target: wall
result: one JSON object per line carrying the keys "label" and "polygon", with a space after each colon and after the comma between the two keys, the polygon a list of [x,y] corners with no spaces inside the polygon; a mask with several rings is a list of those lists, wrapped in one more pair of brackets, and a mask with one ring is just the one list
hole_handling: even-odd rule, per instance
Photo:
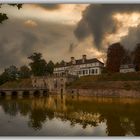
{"label": "wall", "polygon": [[90,89],[67,89],[67,94],[71,95],[88,96],[103,97],[126,97],[130,98],[128,97],[135,98],[140,98],[140,91],[128,90],[123,90],[119,89],[121,90],[117,89],[119,90],[115,89],[117,90],[112,89],[108,89],[106,90],[102,89],[98,90]]}
{"label": "wall", "polygon": [[130,69],[120,69],[120,73],[124,73],[131,72],[135,72],[137,71],[133,68],[128,68]]}
{"label": "wall", "polygon": [[30,78],[32,79],[32,86],[35,88],[48,88],[49,90],[49,92],[60,93],[65,93],[65,90],[66,82],[69,82],[69,79],[65,77],[58,77],[52,76],[54,77],[34,77]]}

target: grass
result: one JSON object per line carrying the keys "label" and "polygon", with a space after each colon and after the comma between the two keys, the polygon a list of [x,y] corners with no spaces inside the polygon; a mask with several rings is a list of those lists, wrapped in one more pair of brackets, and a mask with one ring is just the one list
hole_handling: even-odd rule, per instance
{"label": "grass", "polygon": [[78,88],[89,89],[87,88],[94,89],[121,89],[132,90],[130,89],[136,90],[140,90],[140,72],[136,72],[138,73],[127,73],[125,74],[121,73],[107,74],[88,76],[81,77],[68,85],[66,86],[69,88]]}
{"label": "grass", "polygon": [[83,79],[84,80],[88,79],[89,81],[89,79],[93,81],[140,81],[140,72],[136,72],[132,73],[109,73],[98,75],[92,76],[88,76],[82,77]]}
{"label": "grass", "polygon": [[11,81],[7,82],[0,86],[0,88],[19,88],[28,87],[26,88],[32,87],[31,80],[32,79],[19,79],[21,80]]}

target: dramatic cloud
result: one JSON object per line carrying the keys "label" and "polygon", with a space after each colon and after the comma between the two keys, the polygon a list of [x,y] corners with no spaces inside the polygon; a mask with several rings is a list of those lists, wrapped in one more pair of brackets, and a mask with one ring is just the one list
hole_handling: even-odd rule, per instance
{"label": "dramatic cloud", "polygon": [[[27,21],[14,19],[10,20],[6,23],[0,26],[0,32],[2,33],[0,39],[0,50],[1,48],[0,55],[0,65],[1,63],[0,71],[6,67],[7,67],[13,64],[18,66],[29,63],[29,60],[26,58],[29,56],[34,52],[41,52],[46,60],[46,61],[53,60],[54,62],[59,61],[67,59],[68,55],[64,55],[68,52],[69,48],[69,44],[76,41],[76,39],[73,34],[73,29],[74,31],[75,26],[66,25],[62,25],[57,23],[37,22],[37,27],[36,25],[33,29],[31,26],[28,26],[24,23]],[[71,54],[69,52],[69,58]],[[36,22],[32,20],[33,23]]]}
{"label": "dramatic cloud", "polygon": [[[0,26],[0,32],[2,33],[0,39],[0,50],[1,48],[0,55],[0,65],[1,63],[0,71],[4,70],[3,69],[12,65],[20,66],[29,63],[29,60],[26,58],[29,56],[34,52],[41,52],[46,61],[52,60],[55,62],[60,62],[61,60],[70,61],[70,57],[73,56],[77,59],[81,58],[82,54],[87,54],[87,58],[100,57],[101,53],[93,47],[92,42],[92,38],[88,38],[82,42],[78,43],[73,33],[75,26],[69,25],[65,25],[56,23],[42,22],[38,21],[36,26],[33,28],[30,26],[24,25],[26,21],[22,20],[13,19]],[[32,20],[32,22],[36,22],[34,21]]]}
{"label": "dramatic cloud", "polygon": [[[0,29],[1,35],[0,42],[0,49],[1,49],[0,53],[0,57],[1,69],[13,64],[14,65],[21,65],[25,63],[25,60],[31,53],[32,52],[35,45],[38,41],[38,39],[35,34],[34,34],[27,29],[23,27],[18,24],[20,22],[16,22],[18,23],[8,24],[1,25]],[[19,31],[18,29],[19,27]]]}
{"label": "dramatic cloud", "polygon": [[121,26],[112,16],[118,13],[124,14],[122,13],[125,13],[130,14],[134,12],[140,12],[140,5],[136,4],[102,4],[100,5],[89,5],[83,13],[83,17],[82,18],[78,24],[77,27],[74,32],[76,36],[79,40],[81,40],[85,38],[90,34],[92,34],[96,48],[100,48],[105,37],[109,34],[115,34],[120,27]]}
{"label": "dramatic cloud", "polygon": [[56,10],[61,8],[61,5],[59,4],[37,4],[35,5],[46,10]]}
{"label": "dramatic cloud", "polygon": [[121,42],[125,48],[129,49],[131,51],[135,48],[137,43],[140,43],[140,25],[134,28],[130,28],[128,34],[129,35],[127,35],[123,37],[122,36]]}
{"label": "dramatic cloud", "polygon": [[[140,13],[140,5],[133,5],[105,4],[101,5],[73,4],[49,5],[49,9],[47,5],[25,4],[22,9],[17,11],[17,9],[13,7],[6,6],[6,5],[1,8],[2,12],[8,13],[9,19],[0,26],[0,59],[0,65],[1,63],[0,71],[12,64],[19,66],[30,63],[27,57],[34,52],[41,52],[46,61],[52,60],[55,62],[63,60],[69,61],[71,56],[73,56],[77,59],[81,58],[82,54],[86,54],[89,59],[95,57],[103,61],[105,60],[106,49],[108,45],[103,44],[110,44],[116,41],[121,41],[122,44],[131,49],[139,40],[139,35]],[[103,46],[102,50],[99,48]]]}

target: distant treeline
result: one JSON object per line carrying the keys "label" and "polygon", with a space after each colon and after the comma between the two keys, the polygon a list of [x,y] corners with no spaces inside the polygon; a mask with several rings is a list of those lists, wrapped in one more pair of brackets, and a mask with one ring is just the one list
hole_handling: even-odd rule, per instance
{"label": "distant treeline", "polygon": [[58,64],[59,63],[55,64],[54,65],[53,61],[50,60],[48,63],[42,58],[42,54],[40,53],[33,53],[32,55],[27,58],[31,61],[29,64],[30,65],[24,65],[19,68],[15,67],[17,66],[12,65],[7,68],[6,67],[2,73],[1,72],[0,79],[0,85],[1,85],[6,82],[8,81],[12,81],[20,79],[30,78],[31,75],[38,76],[52,75],[53,74],[54,66]]}

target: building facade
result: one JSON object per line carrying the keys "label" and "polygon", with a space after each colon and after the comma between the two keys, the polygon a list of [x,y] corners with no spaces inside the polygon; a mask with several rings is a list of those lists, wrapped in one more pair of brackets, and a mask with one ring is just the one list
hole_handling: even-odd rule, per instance
{"label": "building facade", "polygon": [[91,59],[87,59],[85,54],[84,56],[83,54],[82,59],[75,60],[75,58],[73,57],[71,57],[71,61],[69,62],[64,62],[55,66],[54,71],[54,75],[58,76],[62,76],[66,75],[64,76],[71,75],[81,77],[81,76],[92,75],[97,75],[101,74],[102,70],[104,66],[104,63],[103,63],[97,59],[95,58]]}
{"label": "building facade", "polygon": [[121,65],[120,68],[120,73],[125,73],[132,72],[136,72],[135,66],[132,64],[124,64],[126,65]]}

